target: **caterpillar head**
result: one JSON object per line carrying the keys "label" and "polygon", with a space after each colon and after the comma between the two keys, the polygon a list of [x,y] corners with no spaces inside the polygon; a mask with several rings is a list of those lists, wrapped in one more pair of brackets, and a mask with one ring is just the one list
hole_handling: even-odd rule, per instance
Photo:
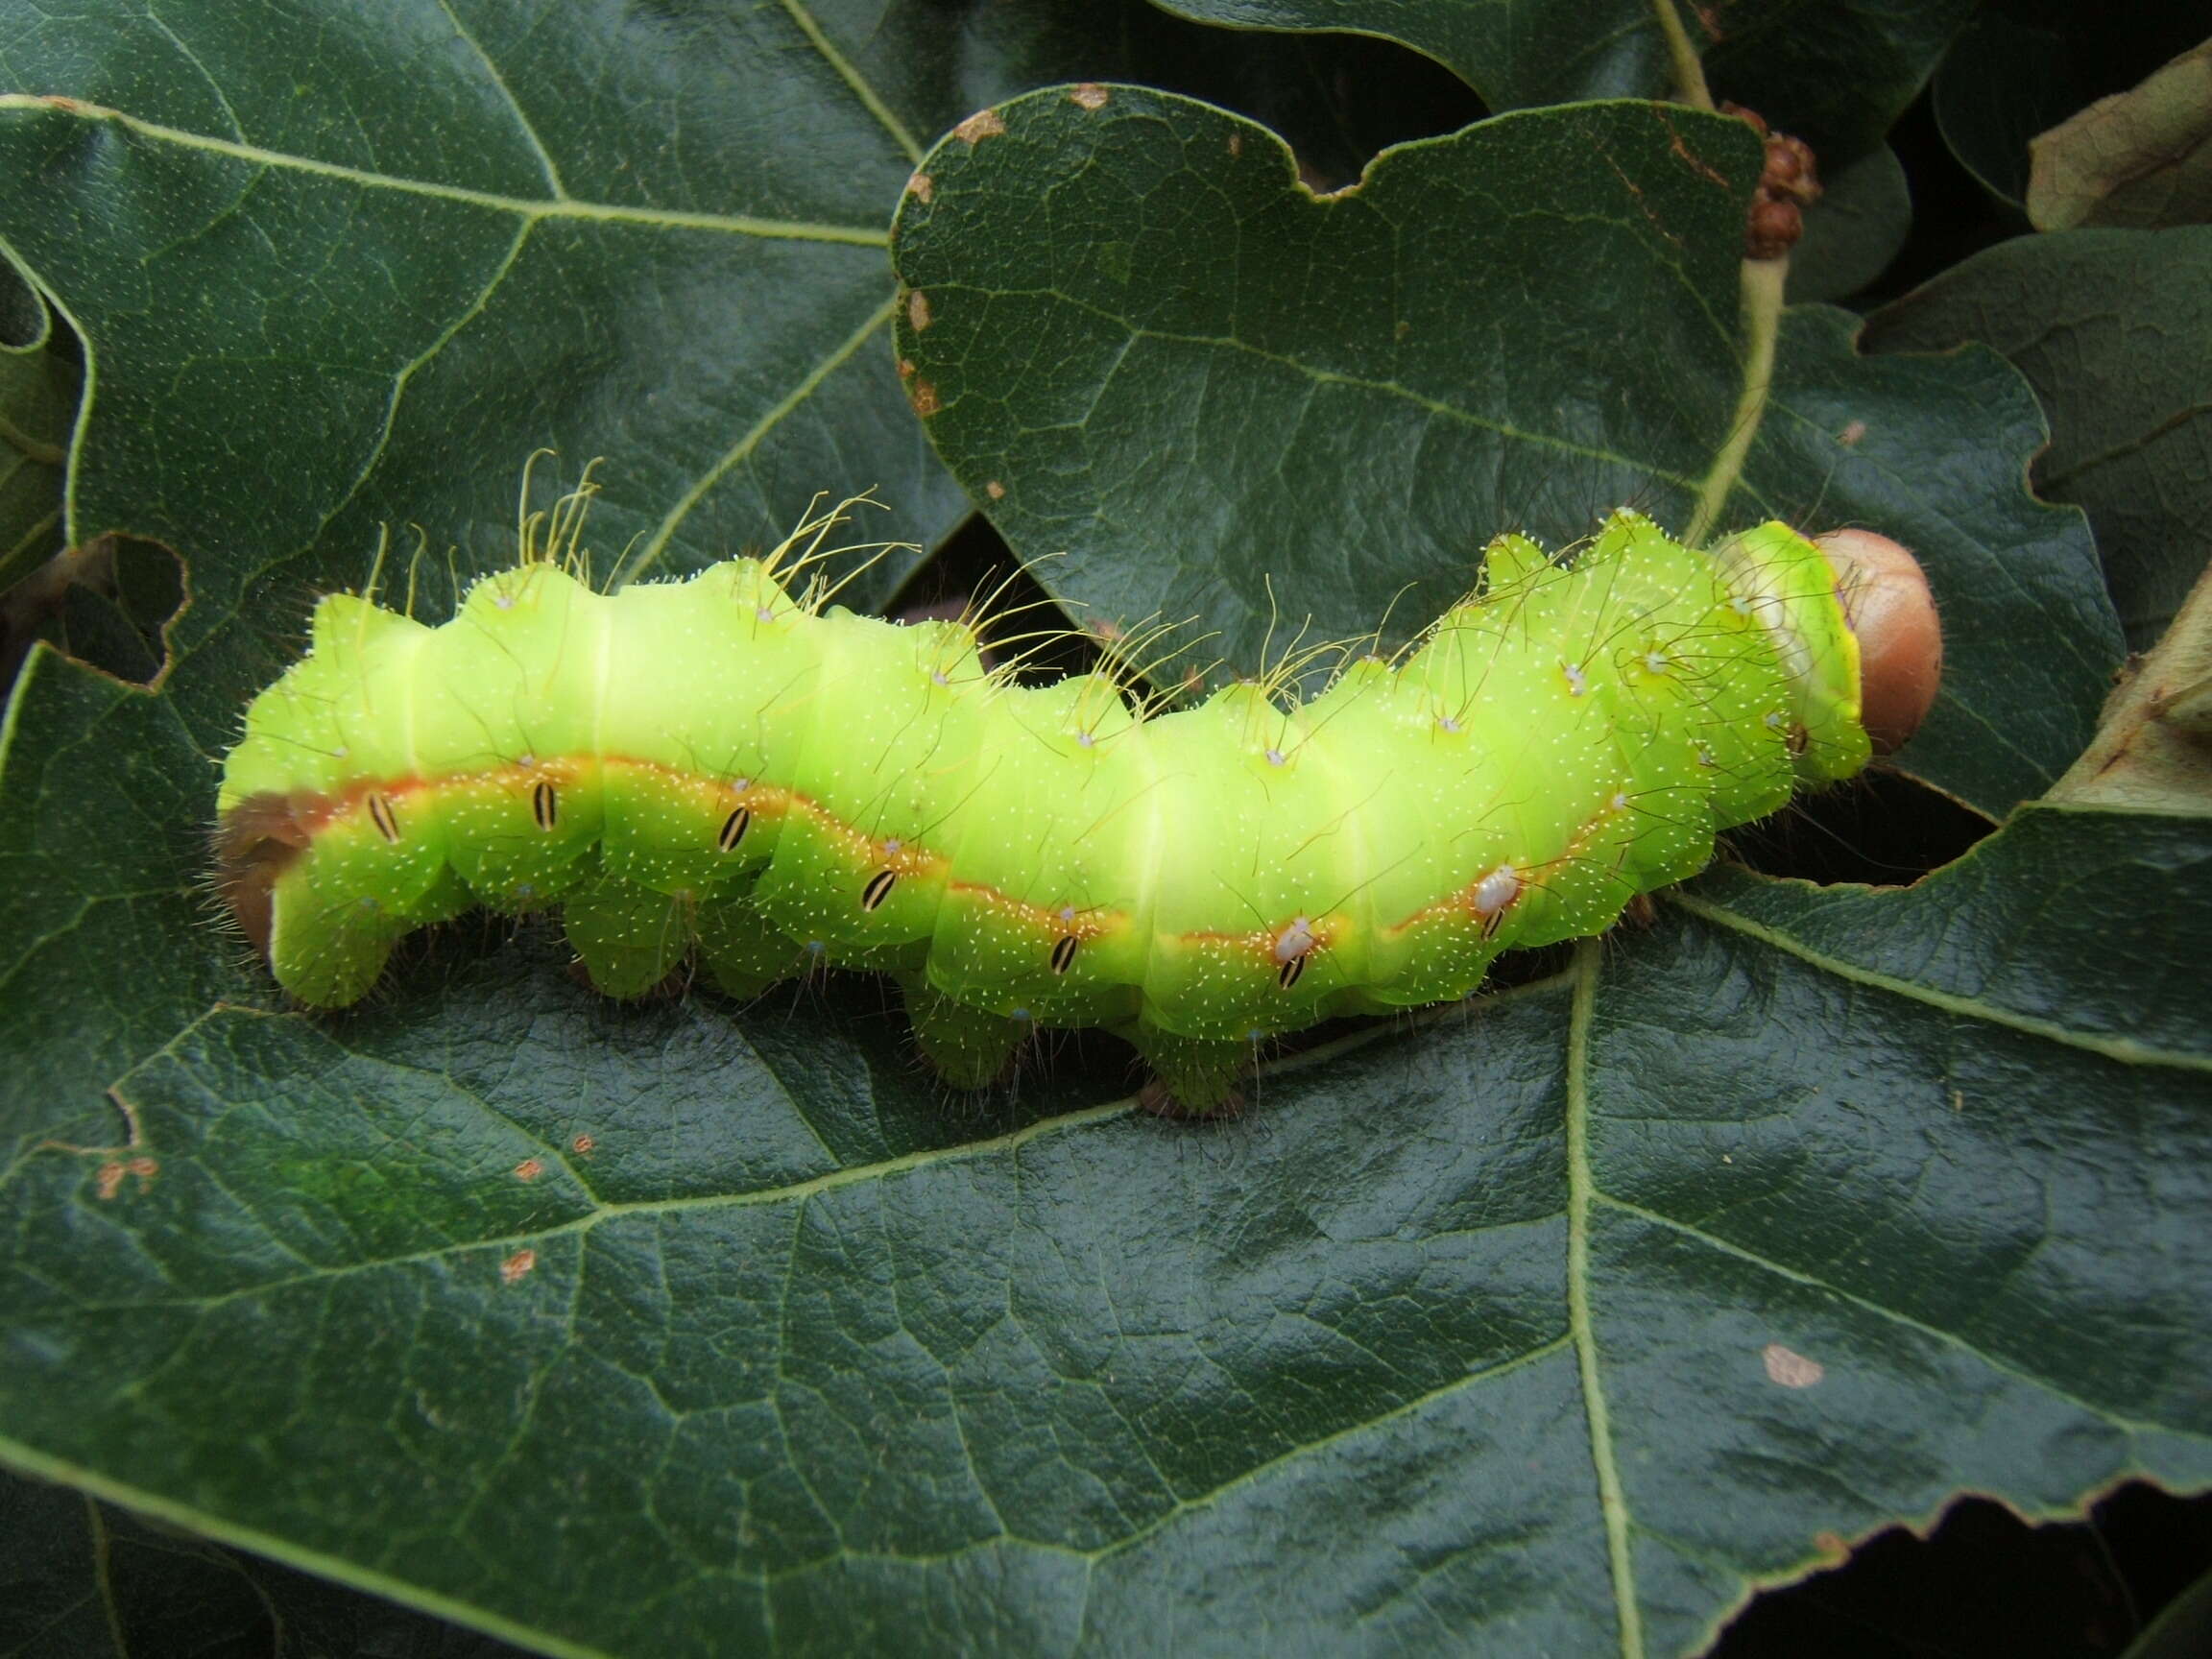
{"label": "caterpillar head", "polygon": [[1894,752],[1916,732],[1932,707],[1940,685],[1942,661],[1941,630],[1926,574],[1912,554],[1893,540],[1865,530],[1837,530],[1815,540],[1836,572],[1846,613],[1858,637],[1861,654],[1862,722],[1879,754]]}

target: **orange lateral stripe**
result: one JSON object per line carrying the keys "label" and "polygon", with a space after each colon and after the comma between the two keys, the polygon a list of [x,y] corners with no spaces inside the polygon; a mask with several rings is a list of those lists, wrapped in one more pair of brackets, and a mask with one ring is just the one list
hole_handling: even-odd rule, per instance
{"label": "orange lateral stripe", "polygon": [[[1018,900],[992,885],[951,878],[946,855],[918,844],[902,841],[896,850],[852,826],[812,799],[757,779],[740,792],[725,782],[714,786],[758,809],[805,812],[821,827],[847,841],[859,861],[872,860],[906,878],[944,876],[947,891],[979,899],[1040,932],[1093,941],[1127,928],[1128,914],[1115,908],[1084,907],[1065,916],[1066,908]],[[640,770],[676,781],[699,782],[699,775],[632,757],[611,756],[589,762],[557,758],[442,776],[356,781],[336,796],[301,791],[288,798],[291,819],[310,840],[334,822],[358,810],[373,794],[400,799],[460,783],[505,783],[520,789],[549,779],[558,785],[577,781],[589,766]],[[1185,947],[1223,946],[1251,953],[1272,974],[1276,942],[1292,921],[1287,917],[1276,926],[1236,933],[1202,928],[1174,936]],[[1379,931],[1395,938],[1425,923],[1470,914],[1480,878]],[[1575,857],[1580,844],[1612,815],[1604,806],[1576,829],[1560,857],[1524,873],[1529,879]],[[1325,950],[1339,933],[1324,917],[1311,918],[1314,951]]]}

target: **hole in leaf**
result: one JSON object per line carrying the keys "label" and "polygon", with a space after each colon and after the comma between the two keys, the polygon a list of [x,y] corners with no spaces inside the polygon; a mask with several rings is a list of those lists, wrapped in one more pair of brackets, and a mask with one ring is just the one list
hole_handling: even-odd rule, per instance
{"label": "hole in leaf", "polygon": [[1884,1530],[1860,1547],[1843,1565],[1757,1597],[1723,1633],[1705,1659],[2116,1659],[2159,1612],[2212,1566],[2212,1495],[2184,1500],[2142,1482],[2128,1482],[2093,1507],[2086,1521],[2032,1526],[1997,1502],[1974,1497],[1956,1503],[1925,1540],[1899,1527]]}
{"label": "hole in leaf", "polygon": [[172,548],[152,540],[109,533],[57,554],[0,595],[0,685],[10,685],[34,642],[41,640],[88,665],[125,681],[147,685],[158,678],[168,660],[163,631],[185,602],[183,564]]}
{"label": "hole in leaf", "polygon": [[1834,788],[1801,797],[1770,819],[1728,832],[1723,844],[1726,856],[1761,874],[1828,883],[1854,882],[1887,886],[1905,885],[1954,861],[1996,828],[1986,818],[1906,774],[1878,768]]}

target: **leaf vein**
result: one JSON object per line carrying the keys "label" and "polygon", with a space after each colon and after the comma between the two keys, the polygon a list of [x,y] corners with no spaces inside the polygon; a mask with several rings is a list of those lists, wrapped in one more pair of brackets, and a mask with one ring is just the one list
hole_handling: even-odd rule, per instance
{"label": "leaf vein", "polygon": [[1600,1375],[1590,1292],[1590,1209],[1597,1191],[1590,1165],[1588,1059],[1598,974],[1602,957],[1597,942],[1585,940],[1576,949],[1575,974],[1566,1053],[1566,1103],[1568,1214],[1567,1289],[1571,1337],[1577,1359],[1607,1549],[1622,1659],[1642,1659],[1645,1651],[1630,1536],[1630,1515],[1614,1452],[1607,1403]]}
{"label": "leaf vein", "polygon": [[1917,983],[1823,952],[1792,937],[1713,902],[1677,889],[1669,894],[1669,901],[1704,920],[1738,932],[1839,978],[1888,993],[1963,1018],[1995,1024],[2129,1065],[2173,1067],[2179,1070],[2212,1072],[2212,1056],[2152,1046],[2125,1037],[2077,1031],[2037,1016],[2022,1013],[1966,996]]}
{"label": "leaf vein", "polygon": [[883,248],[890,242],[887,229],[673,209],[634,207],[571,198],[533,199],[388,174],[189,132],[136,117],[119,109],[74,101],[60,103],[46,95],[0,94],[0,112],[28,109],[68,113],[83,119],[112,122],[154,140],[264,166],[541,220],[556,219],[721,231],[768,239],[801,240]]}
{"label": "leaf vein", "polygon": [[1952,1333],[1812,1274],[1777,1262],[1688,1223],[1611,1194],[1594,1190],[1595,1201],[1697,1241],[1727,1256],[1839,1300],[1965,1354],[2003,1377],[2030,1385],[2130,1436],[2155,1432],[2212,1445],[2212,1432],[2128,1416],[2084,1399],[2050,1380],[1997,1358],[1959,1334]]}
{"label": "leaf vein", "polygon": [[910,162],[919,166],[925,150],[859,71],[833,44],[801,0],[781,0],[783,8],[816,51],[839,76],[861,104],[898,144]]}
{"label": "leaf vein", "polygon": [[461,20],[448,0],[439,0],[440,9],[447,18],[457,36],[479,60],[514,115],[517,129],[538,158],[544,173],[550,193],[558,200],[566,201],[570,199],[556,163],[504,76]]}

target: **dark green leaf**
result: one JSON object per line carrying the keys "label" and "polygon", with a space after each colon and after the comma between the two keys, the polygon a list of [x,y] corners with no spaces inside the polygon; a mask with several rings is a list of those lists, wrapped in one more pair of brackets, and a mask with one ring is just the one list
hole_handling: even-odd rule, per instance
{"label": "dark green leaf", "polygon": [[1994,196],[2024,213],[2029,171],[2029,144],[2034,135],[2080,105],[2065,40],[2056,30],[2037,27],[1995,9],[1984,9],[1969,21],[1933,81],[1932,105],[1942,134],[1957,159]]}
{"label": "dark green leaf", "polygon": [[[1829,892],[1796,909],[1739,877],[1474,1010],[1352,1033],[1261,1078],[1245,1121],[1178,1127],[1135,1113],[1113,1045],[1069,1037],[1010,1097],[953,1100],[919,1072],[881,985],[791,986],[754,1007],[590,998],[542,931],[468,922],[410,949],[383,997],[344,1019],[286,1010],[198,891],[217,751],[312,585],[359,575],[377,519],[414,516],[473,565],[504,558],[518,452],[542,437],[614,451],[603,547],[713,472],[770,370],[798,363],[830,295],[750,285],[741,230],[541,220],[498,281],[469,263],[514,215],[450,194],[501,165],[511,88],[607,201],[730,167],[717,190],[858,204],[906,162],[862,102],[920,12],[829,12],[660,5],[610,12],[325,6],[317,34],[267,13],[189,76],[174,40],[125,9],[11,35],[0,71],[188,134],[18,102],[0,105],[0,150],[44,176],[0,175],[0,228],[70,301],[99,376],[76,500],[87,522],[147,528],[186,552],[197,623],[160,696],[36,655],[0,733],[1,1458],[287,1561],[556,1652],[1491,1649],[1656,1653],[1695,1648],[1747,1589],[1971,1486],[2052,1511],[2129,1472],[2210,1482],[2205,1022],[2188,1000],[2207,881],[2185,822],[2031,813],[1959,869],[1905,895]],[[1286,476],[1280,549],[1216,513],[1181,542],[1248,595],[1270,570],[1369,625],[1408,570],[1404,557],[1319,566],[1310,550],[1416,535],[1440,588],[1505,517],[1570,532],[1623,493],[1678,509],[1712,467],[1739,397],[1734,247],[1754,161],[1733,126],[1647,109],[1578,113],[1581,152],[1426,178],[1410,150],[1377,170],[1447,276],[1487,195],[1530,252],[1483,250],[1528,299],[1473,313],[1506,348],[1429,364],[1448,435],[1508,409],[1529,422],[1455,471],[1360,493],[1396,432],[1315,450]],[[1867,518],[1923,538],[1946,584],[1959,687],[1928,766],[1999,805],[2062,757],[2103,646],[2077,526],[2018,489],[2039,423],[2016,378],[1990,353],[1859,362],[1846,318],[1798,312],[1731,512]],[[888,389],[849,382],[874,348],[855,350],[764,435],[745,500],[701,502],[733,540],[767,533],[822,483],[877,481],[922,538],[950,511]],[[1238,325],[1332,368],[1374,343],[1357,307],[1324,326],[1291,301],[1358,274],[1310,261],[1253,275]],[[221,87],[261,146],[365,169],[370,180],[219,155]],[[911,132],[967,97],[886,82],[875,99]],[[1255,201],[1311,214],[1259,129],[1236,126],[1274,180]],[[1125,545],[1100,555],[1082,598],[1141,589]],[[1070,142],[1049,191],[1092,189],[1111,157]],[[299,1629],[312,1591],[239,1563]],[[1118,220],[1072,224],[1095,282]],[[1214,259],[1192,218],[1164,251],[1200,273]],[[215,6],[164,21],[225,36]],[[324,1640],[378,1651],[366,1621]]]}
{"label": "dark green leaf", "polygon": [[162,1659],[514,1659],[519,1650],[360,1593],[354,1593],[246,1554],[226,1551],[177,1528],[139,1518],[65,1488],[0,1475],[0,1648],[19,1659],[58,1659],[141,1653]]}
{"label": "dark green leaf", "polygon": [[[0,98],[0,223],[22,268],[79,322],[97,375],[73,492],[70,540],[119,529],[167,541],[186,560],[195,602],[176,632],[180,656],[209,658],[176,692],[203,742],[217,742],[240,698],[282,657],[312,590],[365,580],[382,526],[406,553],[421,524],[432,573],[508,558],[522,461],[539,445],[560,451],[546,481],[606,454],[597,541],[651,568],[683,568],[781,532],[816,491],[881,490],[916,540],[930,541],[964,509],[901,404],[882,334],[891,298],[882,226],[916,156],[899,122],[801,8],[737,12],[697,0],[545,28],[507,6],[307,4],[276,20],[213,5],[160,17],[105,0],[86,10],[27,21],[0,43],[0,84],[34,90]],[[880,593],[902,573],[896,562],[875,573]]]}
{"label": "dark green leaf", "polygon": [[1869,349],[1886,351],[1944,349],[1974,340],[2003,352],[2032,383],[2052,421],[2052,445],[2035,462],[2036,488],[2050,499],[2078,503],[2088,513],[2128,640],[2138,650],[2155,640],[2202,567],[2212,538],[2212,468],[2206,461],[2205,439],[2212,418],[2212,227],[2154,232],[2104,230],[2067,232],[2009,241],[1967,260],[1874,316],[1868,326]]}
{"label": "dark green leaf", "polygon": [[[1572,972],[1415,1032],[1372,1031],[1262,1082],[1252,1121],[1178,1129],[1112,1106],[1057,1118],[944,1113],[879,1016],[760,1008],[734,1024],[706,1002],[627,1011],[564,988],[530,941],[418,964],[388,1001],[354,1020],[308,1022],[133,985],[176,1034],[113,1081],[120,1117],[83,1083],[16,1093],[1,1407],[18,1463],[77,1470],[215,1532],[595,1651],[667,1654],[859,1645],[894,1626],[921,1652],[1108,1647],[1171,1627],[1185,1650],[1336,1644],[1354,1632],[1568,1651],[1612,1650],[1625,1616],[1652,1653],[1692,1648],[1752,1581],[1808,1565],[1816,1540],[1929,1513],[1962,1484],[2047,1512],[2129,1470],[2212,1479],[2206,1399],[2208,1045],[2186,985],[2212,843],[2177,821],[2039,812],[1912,893],[1811,896],[1728,878],[1650,931],[1582,951]],[[156,701],[42,666],[28,683],[5,783],[15,894],[76,844],[17,761],[51,717],[102,733]],[[128,875],[176,831],[155,816],[121,820],[77,885],[81,933],[138,902]],[[2099,902],[2172,924],[2079,951]],[[70,948],[28,942],[10,983],[52,983]],[[2120,1041],[2111,1015],[2131,991],[2167,1010]],[[82,1053],[115,974],[70,999]],[[12,1015],[10,1052],[44,1046]],[[127,729],[158,757],[163,725]]]}
{"label": "dark green leaf", "polygon": [[[942,455],[1048,587],[1118,623],[1197,614],[1232,665],[1254,667],[1272,626],[1310,617],[1321,637],[1358,637],[1393,592],[1396,637],[1413,632],[1466,586],[1479,548],[1505,524],[1566,542],[1623,500],[1681,528],[1705,497],[1722,500],[1721,520],[1867,523],[1916,547],[1953,624],[1944,701],[1909,756],[1915,770],[1995,816],[2046,788],[2085,743],[2119,646],[2080,520],[2035,504],[2021,477],[2044,432],[2032,396],[1994,355],[1863,360],[1844,314],[1806,306],[1789,314],[1768,396],[1746,397],[1747,343],[1739,327],[1742,220],[1762,153],[1741,122],[1629,102],[1517,114],[1384,155],[1357,190],[1316,200],[1267,132],[1185,99],[1117,88],[1034,93],[998,108],[1000,132],[941,142],[897,221],[902,364]],[[1748,421],[1757,438],[1740,473],[1728,447]]]}
{"label": "dark green leaf", "polygon": [[1912,204],[1905,174],[1893,150],[1883,146],[1823,177],[1824,194],[1804,213],[1804,236],[1791,252],[1788,295],[1791,301],[1842,301],[1876,279],[1901,248],[1911,224]]}
{"label": "dark green leaf", "polygon": [[71,587],[62,591],[60,623],[60,641],[69,654],[120,679],[142,684],[152,682],[161,665],[156,643],[139,629],[114,597],[88,588]]}
{"label": "dark green leaf", "polygon": [[1838,169],[1879,145],[1935,71],[1975,0],[1911,0],[1905,5],[1852,3],[1807,7],[1789,0],[1752,0],[1715,9],[1719,36],[1704,56],[1713,93],[1755,109],[1774,127],[1809,141],[1828,169]]}
{"label": "dark green leaf", "polygon": [[1350,31],[1399,39],[1451,68],[1496,108],[1604,97],[1658,95],[1669,84],[1665,40],[1648,6],[1638,0],[1508,0],[1507,4],[1473,6],[1439,0],[1155,0],[1166,11],[1201,21],[1237,28],[1287,31]]}
{"label": "dark green leaf", "polygon": [[63,462],[77,401],[80,373],[49,314],[18,275],[0,257],[0,590],[60,548]]}
{"label": "dark green leaf", "polygon": [[837,4],[812,12],[835,46],[892,108],[905,130],[925,142],[967,116],[1022,89],[1055,82],[1136,81],[1201,98],[1259,119],[1284,134],[1314,176],[1348,183],[1371,156],[1387,143],[1455,129],[1480,112],[1468,89],[1443,68],[1379,38],[1232,35],[1174,16],[1143,0],[929,0],[894,9],[897,27],[887,27],[880,4]]}
{"label": "dark green leaf", "polygon": [[2124,1659],[2189,1659],[2212,1645],[2212,1575],[2207,1575],[2176,1600],[2128,1650]]}
{"label": "dark green leaf", "polygon": [[[1655,7],[1637,0],[1506,0],[1501,4],[1469,5],[1459,0],[1156,0],[1171,12],[1210,22],[1251,29],[1357,31],[1403,41],[1452,68],[1497,109],[1623,96],[1655,97],[1689,91],[1672,64]],[[1773,126],[1808,140],[1838,167],[1874,147],[1927,80],[1972,0],[1911,0],[1911,4],[1804,6],[1792,0],[1734,0],[1729,4],[1679,9],[1686,51],[1700,51],[1713,94],[1755,108]]]}

